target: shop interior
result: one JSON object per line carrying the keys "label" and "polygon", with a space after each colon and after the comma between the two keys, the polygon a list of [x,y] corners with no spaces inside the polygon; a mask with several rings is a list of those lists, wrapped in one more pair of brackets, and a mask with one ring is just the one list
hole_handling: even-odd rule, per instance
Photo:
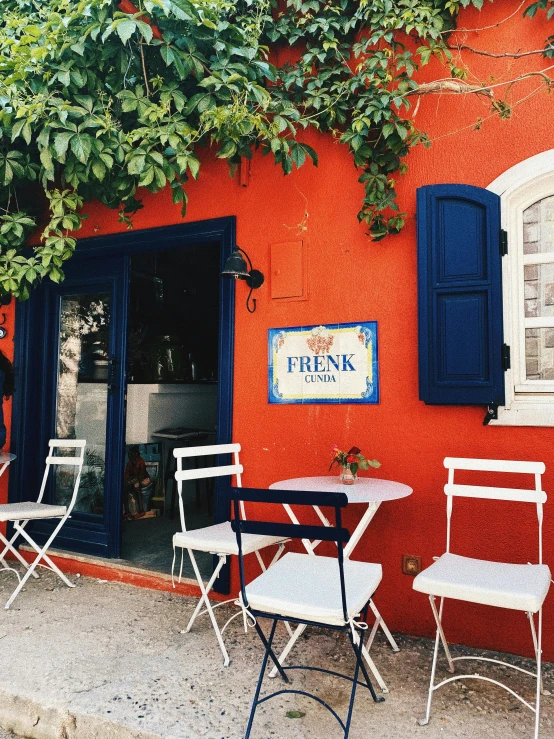
{"label": "shop interior", "polygon": [[[167,573],[171,571],[173,534],[180,529],[179,504],[174,478],[175,463],[172,452],[175,447],[213,444],[216,440],[219,313],[219,244],[204,244],[134,256],[131,261],[127,356],[126,453],[125,475],[122,481],[123,512],[121,558],[127,563],[142,569]],[[187,529],[193,529],[213,523],[213,485],[204,481],[183,483],[184,511]],[[203,574],[210,575],[213,557],[198,553],[197,561]],[[185,555],[184,575],[190,577],[192,571]],[[214,461],[206,458],[206,465]],[[178,549],[177,571],[180,557]]]}

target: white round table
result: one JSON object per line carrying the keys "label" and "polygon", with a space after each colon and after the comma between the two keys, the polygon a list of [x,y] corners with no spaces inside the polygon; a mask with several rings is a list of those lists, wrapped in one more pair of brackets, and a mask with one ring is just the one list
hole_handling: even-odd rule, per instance
{"label": "white round table", "polygon": [[[345,493],[349,504],[363,504],[368,507],[344,548],[344,557],[348,560],[382,502],[392,501],[407,497],[414,491],[408,485],[388,480],[369,477],[360,477],[352,484],[342,484],[336,475],[296,478],[271,483],[269,488],[275,490],[318,492]],[[376,608],[372,599],[370,605],[376,620],[369,639],[368,648],[364,647],[363,654],[382,690],[388,692],[386,685],[382,679],[368,653],[376,630],[380,626],[383,630],[393,650],[397,652],[399,648],[393,636]],[[285,658],[305,627],[296,630],[279,659]],[[315,549],[321,542],[302,539],[303,544],[309,554],[315,556]],[[299,524],[297,517],[288,504],[282,504],[293,524]],[[313,508],[324,526],[332,526],[316,504]],[[270,674],[274,676],[277,672],[275,667]]]}
{"label": "white round table", "polygon": [[389,480],[366,477],[360,477],[352,484],[339,483],[338,476],[324,476],[297,478],[285,480],[271,484],[270,489],[292,490],[301,491],[343,493],[347,495],[349,503],[379,503],[408,497],[413,491],[408,485]]}
{"label": "white round table", "polygon": [[0,452],[0,476],[1,476],[10,463],[16,459],[16,455],[11,453]]}

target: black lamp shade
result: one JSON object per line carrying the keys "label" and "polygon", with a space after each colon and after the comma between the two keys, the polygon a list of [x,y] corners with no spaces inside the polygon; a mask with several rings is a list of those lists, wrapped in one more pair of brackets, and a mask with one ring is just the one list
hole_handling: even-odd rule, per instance
{"label": "black lamp shade", "polygon": [[233,277],[239,279],[245,279],[249,277],[249,271],[245,260],[238,251],[234,251],[229,257],[226,262],[222,275],[223,276]]}

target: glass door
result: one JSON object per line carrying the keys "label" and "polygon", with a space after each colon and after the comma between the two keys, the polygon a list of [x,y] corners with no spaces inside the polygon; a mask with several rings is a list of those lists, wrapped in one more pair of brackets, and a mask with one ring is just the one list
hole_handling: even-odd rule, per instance
{"label": "glass door", "polygon": [[[111,557],[119,557],[121,513],[121,491],[124,447],[125,345],[127,310],[127,286],[128,258],[120,257],[97,260],[73,258],[68,266],[65,280],[61,285],[45,284],[31,298],[30,336],[36,340],[37,367],[29,369],[26,396],[36,409],[37,429],[29,429],[25,437],[35,439],[38,470],[29,469],[27,490],[36,489],[37,474],[46,455],[49,438],[86,439],[85,459],[77,501],[73,512],[53,545],[74,551]],[[49,501],[64,505],[70,500],[73,483],[73,473],[62,467],[54,470],[48,491]],[[39,538],[46,538],[52,527],[46,522],[39,522],[32,529]]]}
{"label": "glass door", "polygon": [[[58,304],[58,364],[56,384],[55,436],[61,439],[86,439],[85,463],[77,500],[74,511],[104,517],[106,442],[109,377],[115,365],[110,352],[110,310],[112,297],[109,291],[92,293],[86,292],[61,295]],[[65,468],[56,468],[53,496],[55,503],[63,505],[68,503],[72,495],[73,481],[69,479]]]}

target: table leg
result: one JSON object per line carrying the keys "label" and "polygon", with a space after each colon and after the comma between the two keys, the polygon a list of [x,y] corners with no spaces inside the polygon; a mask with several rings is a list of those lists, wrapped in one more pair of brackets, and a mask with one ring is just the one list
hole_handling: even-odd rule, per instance
{"label": "table leg", "polygon": [[[283,664],[288,655],[298,639],[300,637],[307,627],[307,624],[300,623],[297,627],[290,638],[285,647],[281,653],[278,657],[279,664]],[[274,678],[277,674],[278,671],[276,666],[274,666],[269,675],[270,678]]]}
{"label": "table leg", "polygon": [[352,553],[378,509],[380,505],[378,502],[368,503],[368,508],[361,519],[347,544],[344,549],[344,557],[348,560]]}
{"label": "table leg", "polygon": [[[299,525],[299,521],[292,510],[289,504],[283,504],[283,506],[288,515],[290,519],[294,524]],[[302,539],[302,542],[308,554],[315,556],[314,548],[311,542],[307,539]]]}
{"label": "table leg", "polygon": [[373,601],[371,601],[370,606],[376,618],[376,625],[380,626],[384,633],[394,653],[401,651],[400,650],[392,634],[388,628],[386,624],[382,618]]}

